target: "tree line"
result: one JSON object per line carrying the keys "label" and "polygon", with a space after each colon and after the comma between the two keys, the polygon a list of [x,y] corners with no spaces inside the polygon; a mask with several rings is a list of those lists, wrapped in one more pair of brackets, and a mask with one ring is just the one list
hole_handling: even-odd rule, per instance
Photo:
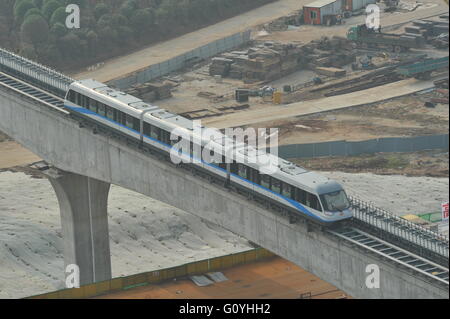
{"label": "tree line", "polygon": [[[230,17],[275,0],[0,0],[0,45],[17,53],[42,63],[63,69],[75,68],[99,61],[106,58],[125,53],[143,46],[188,32]],[[68,29],[65,24],[67,16],[66,9],[67,4],[77,4],[80,8],[80,29]]]}

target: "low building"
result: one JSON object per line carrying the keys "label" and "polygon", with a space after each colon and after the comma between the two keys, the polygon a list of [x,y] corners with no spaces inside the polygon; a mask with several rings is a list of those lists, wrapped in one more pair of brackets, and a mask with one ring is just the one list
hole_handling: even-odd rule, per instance
{"label": "low building", "polygon": [[325,16],[331,16],[338,15],[342,13],[343,3],[344,0],[317,0],[303,7],[304,23],[307,24],[311,24],[316,25],[325,24]]}
{"label": "low building", "polygon": [[377,0],[317,0],[303,7],[304,21],[305,24],[312,24],[314,25],[327,24],[327,21],[331,21],[329,18],[333,16],[337,16],[341,15],[345,12],[351,12],[359,10],[365,8],[369,4],[375,4]]}
{"label": "low building", "polygon": [[376,4],[377,1],[375,0],[344,0],[344,11],[356,11],[364,8],[368,5],[371,4]]}

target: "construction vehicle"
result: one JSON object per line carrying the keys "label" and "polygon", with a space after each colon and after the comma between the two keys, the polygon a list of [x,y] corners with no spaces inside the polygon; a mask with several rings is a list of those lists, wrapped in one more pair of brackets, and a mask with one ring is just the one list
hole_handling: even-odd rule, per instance
{"label": "construction vehicle", "polygon": [[409,36],[396,34],[390,34],[381,32],[381,27],[377,30],[368,28],[365,24],[349,28],[347,35],[347,39],[351,40],[363,48],[384,48],[396,53],[400,53],[411,48],[423,48],[425,44],[425,40],[420,37]]}
{"label": "construction vehicle", "polygon": [[443,69],[448,69],[449,65],[449,57],[435,58],[431,58],[425,59],[421,61],[406,65],[400,66],[395,70],[396,73],[404,77],[414,77],[418,79],[426,80],[431,78],[431,73],[438,70]]}

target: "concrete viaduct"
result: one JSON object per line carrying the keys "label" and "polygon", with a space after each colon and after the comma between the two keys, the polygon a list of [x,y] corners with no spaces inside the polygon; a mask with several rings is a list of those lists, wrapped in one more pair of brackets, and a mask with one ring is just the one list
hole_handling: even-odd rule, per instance
{"label": "concrete viaduct", "polygon": [[[66,115],[5,89],[0,86],[0,129],[53,166],[48,173],[49,179],[55,190],[60,205],[64,242],[65,264],[78,264],[81,270],[81,284],[111,279],[111,266],[107,214],[107,202],[110,183],[130,189],[184,210],[225,228],[248,239],[307,270],[356,298],[449,298],[448,287],[437,284],[389,261],[348,243],[326,232],[311,229],[302,223],[291,224],[288,218],[265,208],[216,184],[211,184],[147,153],[105,134],[95,134],[89,127],[80,127],[79,123]],[[379,265],[380,272],[380,288],[367,288],[366,283],[366,267],[371,264]]]}

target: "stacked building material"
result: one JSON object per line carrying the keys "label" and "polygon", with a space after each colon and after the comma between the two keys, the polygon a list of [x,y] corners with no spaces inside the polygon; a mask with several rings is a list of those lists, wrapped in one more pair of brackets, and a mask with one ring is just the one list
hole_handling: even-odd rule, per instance
{"label": "stacked building material", "polygon": [[172,96],[171,91],[171,84],[167,82],[159,83],[161,82],[147,82],[147,83],[136,85],[130,89],[125,92],[127,93],[136,96],[147,102],[153,102],[159,100],[170,98]]}
{"label": "stacked building material", "polygon": [[209,73],[211,76],[218,75],[224,77],[228,76],[230,69],[230,67],[233,62],[234,61],[229,59],[217,57],[212,59],[212,64],[211,64],[209,69]]}
{"label": "stacked building material", "polygon": [[210,74],[214,75],[218,74],[236,79],[241,79],[246,83],[265,82],[277,79],[301,69],[308,69],[315,70],[316,67],[331,67],[340,68],[355,61],[354,44],[345,38],[341,37],[334,37],[332,38],[323,38],[317,41],[313,41],[307,44],[295,43],[280,43],[268,41],[250,48],[246,51],[235,51],[224,53],[220,58],[214,58],[210,67]]}

